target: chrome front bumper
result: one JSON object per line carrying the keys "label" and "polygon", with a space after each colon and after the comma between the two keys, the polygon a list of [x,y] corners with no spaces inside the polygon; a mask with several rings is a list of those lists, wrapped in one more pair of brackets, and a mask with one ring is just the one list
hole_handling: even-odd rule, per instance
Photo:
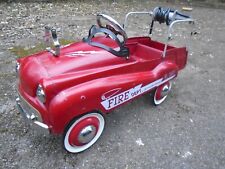
{"label": "chrome front bumper", "polygon": [[49,129],[48,125],[45,124],[41,122],[41,118],[39,112],[27,102],[19,95],[20,96],[16,98],[16,102],[18,110],[23,117],[27,126],[34,129],[39,131],[40,132],[44,134],[49,134]]}

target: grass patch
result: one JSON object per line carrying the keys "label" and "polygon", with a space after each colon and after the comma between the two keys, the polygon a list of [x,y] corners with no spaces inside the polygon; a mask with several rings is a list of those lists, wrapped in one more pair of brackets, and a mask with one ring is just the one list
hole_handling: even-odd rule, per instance
{"label": "grass patch", "polygon": [[[15,54],[18,58],[24,57],[29,55],[34,54],[38,52],[42,51],[46,49],[46,47],[45,43],[39,43],[37,44],[33,47],[28,48],[21,46],[14,46],[13,48],[9,49],[10,51],[11,52]],[[66,45],[71,43],[75,41],[71,40],[65,39],[60,39],[60,44],[62,45]],[[51,46],[52,48],[54,47],[52,46]]]}

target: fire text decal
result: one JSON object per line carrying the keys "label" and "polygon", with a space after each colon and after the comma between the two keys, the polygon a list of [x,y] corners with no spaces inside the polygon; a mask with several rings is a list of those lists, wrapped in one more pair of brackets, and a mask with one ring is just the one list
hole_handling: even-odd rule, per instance
{"label": "fire text decal", "polygon": [[177,75],[174,75],[165,79],[162,78],[157,80],[142,87],[142,84],[140,84],[134,87],[116,95],[106,99],[101,102],[102,106],[107,110],[109,110],[129,100],[130,100],[135,97],[152,89],[155,87],[159,86],[164,83],[174,78]]}

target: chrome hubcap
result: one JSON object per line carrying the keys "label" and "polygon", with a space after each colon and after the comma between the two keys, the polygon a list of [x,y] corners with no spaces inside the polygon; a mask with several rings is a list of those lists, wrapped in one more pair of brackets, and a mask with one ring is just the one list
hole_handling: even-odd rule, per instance
{"label": "chrome hubcap", "polygon": [[165,85],[162,90],[161,93],[161,98],[162,98],[168,95],[169,91],[170,90],[168,85]]}
{"label": "chrome hubcap", "polygon": [[94,138],[96,131],[96,127],[92,125],[89,125],[82,129],[78,136],[78,141],[81,143],[85,144],[89,142]]}

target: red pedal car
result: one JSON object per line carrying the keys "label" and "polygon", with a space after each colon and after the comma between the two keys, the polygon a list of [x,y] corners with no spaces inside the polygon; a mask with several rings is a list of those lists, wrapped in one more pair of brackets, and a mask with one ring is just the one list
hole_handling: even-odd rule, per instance
{"label": "red pedal car", "polygon": [[[153,40],[149,37],[136,37],[128,38],[125,29],[128,17],[133,14],[148,14],[153,18],[150,30],[150,36],[152,33],[154,22],[165,23],[168,25],[168,41],[170,37],[170,30],[175,23],[182,22],[195,22],[190,17],[173,10],[165,8],[157,7],[151,12],[131,12],[126,15],[125,21],[123,26],[109,16],[102,14],[97,15],[97,25],[94,25],[90,28],[88,36],[81,41],[65,46],[60,46],[55,29],[46,28],[46,34],[51,33],[55,47],[55,51],[49,48],[45,51],[23,58],[18,59],[16,69],[19,78],[18,89],[19,96],[16,100],[19,111],[24,117],[30,126],[41,128],[49,133],[56,134],[64,134],[64,146],[67,151],[74,153],[82,152],[93,145],[98,139],[102,133],[105,126],[104,115],[113,109],[147,92],[154,91],[154,96],[153,100],[155,105],[161,104],[166,98],[171,88],[171,80],[177,77],[179,71],[185,67],[187,59],[187,51],[185,47],[179,48],[158,42]],[[103,25],[103,20],[108,23]]]}

